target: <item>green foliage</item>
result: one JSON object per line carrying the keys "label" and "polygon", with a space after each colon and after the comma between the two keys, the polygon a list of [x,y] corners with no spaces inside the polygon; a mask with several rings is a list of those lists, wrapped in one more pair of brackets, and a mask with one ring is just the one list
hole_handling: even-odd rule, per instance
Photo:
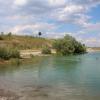
{"label": "green foliage", "polygon": [[20,56],[19,50],[16,48],[14,49],[10,49],[11,54],[11,58],[19,58]]}
{"label": "green foliage", "polygon": [[10,31],[7,35],[7,36],[11,37],[12,35],[12,33]]}
{"label": "green foliage", "polygon": [[80,54],[85,53],[86,53],[86,49],[85,45],[78,42],[77,43],[76,45],[75,43],[75,51],[73,52],[78,53],[82,53]]}
{"label": "green foliage", "polygon": [[2,36],[0,34],[0,40],[4,40]]}
{"label": "green foliage", "polygon": [[2,59],[9,60],[11,58],[19,58],[20,56],[20,54],[18,50],[16,49],[9,48],[5,47],[0,47],[0,58]]}
{"label": "green foliage", "polygon": [[40,36],[43,34],[40,32],[37,34]]}
{"label": "green foliage", "polygon": [[76,41],[76,39],[71,36],[67,35],[62,39],[59,39],[55,40],[54,44],[53,45],[54,49],[56,49],[57,53],[64,55],[73,54],[78,54],[85,53],[86,52],[86,48],[85,45],[81,44],[80,42]]}
{"label": "green foliage", "polygon": [[10,40],[12,36],[12,33],[10,31],[7,35],[8,39]]}
{"label": "green foliage", "polygon": [[44,46],[42,49],[42,54],[51,54],[51,50],[48,46]]}
{"label": "green foliage", "polygon": [[0,40],[4,40],[3,35],[4,37],[4,33],[2,31],[0,35]]}

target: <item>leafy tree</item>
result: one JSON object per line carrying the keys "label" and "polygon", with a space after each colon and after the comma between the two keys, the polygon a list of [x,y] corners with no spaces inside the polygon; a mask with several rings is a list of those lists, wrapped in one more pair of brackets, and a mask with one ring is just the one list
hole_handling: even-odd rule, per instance
{"label": "leafy tree", "polygon": [[39,37],[43,34],[41,32],[38,33]]}
{"label": "leafy tree", "polygon": [[7,36],[11,37],[12,35],[12,33],[10,31]]}
{"label": "leafy tree", "polygon": [[55,40],[54,44],[53,45],[54,49],[56,49],[56,52],[63,55],[73,54],[77,54],[84,53],[86,52],[86,48],[85,45],[81,44],[80,42],[76,41],[76,39],[71,36],[67,35],[64,37],[65,38]]}
{"label": "leafy tree", "polygon": [[4,33],[2,31],[0,35],[0,40],[4,40],[3,35],[4,37]]}
{"label": "leafy tree", "polygon": [[10,40],[12,36],[12,33],[10,31],[7,35],[8,39]]}
{"label": "leafy tree", "polygon": [[4,32],[1,32],[1,35],[4,35]]}

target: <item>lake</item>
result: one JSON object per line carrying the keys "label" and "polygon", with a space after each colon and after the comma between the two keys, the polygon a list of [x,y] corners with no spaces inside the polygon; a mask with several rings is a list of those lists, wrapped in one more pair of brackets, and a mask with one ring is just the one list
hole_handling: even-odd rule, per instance
{"label": "lake", "polygon": [[13,66],[15,65],[9,66],[0,66],[0,98],[2,98],[2,100],[100,100],[100,53],[98,52],[94,53],[90,53],[83,55],[77,55],[64,57],[62,56],[57,56],[39,57],[35,57],[33,58],[37,61],[36,62],[29,64],[25,64],[18,66]]}

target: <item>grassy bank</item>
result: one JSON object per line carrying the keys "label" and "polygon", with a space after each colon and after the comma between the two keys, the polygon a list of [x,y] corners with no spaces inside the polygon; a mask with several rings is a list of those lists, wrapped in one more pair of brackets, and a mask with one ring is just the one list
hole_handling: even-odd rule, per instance
{"label": "grassy bank", "polygon": [[[60,54],[64,56],[71,54],[71,55],[74,54],[81,54],[86,52],[86,48],[85,45],[84,45],[77,41],[74,37],[67,35],[64,37],[60,39],[48,39],[40,37],[26,36],[21,36],[13,35],[10,33],[6,35],[2,34],[0,36],[0,63],[4,63],[12,61],[11,59],[15,59],[15,61],[16,61],[18,65],[22,60],[21,58],[25,59],[28,58],[26,59],[30,58],[29,59],[34,57],[35,56],[41,56],[53,54]],[[2,61],[5,60],[7,61]]]}
{"label": "grassy bank", "polygon": [[[46,39],[41,37],[25,36],[21,36],[9,34],[3,35],[5,34],[1,34],[0,37],[0,64],[10,64],[14,63],[17,64],[25,62],[23,61],[25,60],[26,63],[28,61],[29,63],[29,59],[31,62],[32,60],[30,60],[30,57],[27,59],[26,60],[27,57],[28,56],[29,56],[33,53],[34,56],[37,52],[38,50],[40,55],[40,53],[42,48],[42,47],[46,45],[50,47],[52,46],[52,41],[54,41],[50,39]],[[26,56],[26,59],[21,59],[21,54],[25,56]],[[21,52],[24,50],[25,51],[25,54],[23,54],[24,52]],[[31,51],[31,53],[29,52],[27,51]]]}
{"label": "grassy bank", "polygon": [[10,35],[12,36],[6,35],[0,35],[0,47],[4,47],[15,48],[17,47],[19,50],[32,49],[37,49],[35,50],[40,49],[43,47],[41,46],[47,45],[51,46],[52,45],[52,41],[54,40],[37,37],[29,36],[24,36]]}
{"label": "grassy bank", "polygon": [[[41,37],[25,36],[21,36],[8,34],[4,35],[4,34],[2,35],[1,33],[0,38],[0,65],[9,64],[13,64],[11,63],[17,64],[25,62],[28,62],[33,61],[31,57],[30,59],[30,56],[31,54],[36,55],[38,55],[38,51],[39,53],[40,54],[41,51],[43,46],[46,46],[44,45],[51,47],[52,45],[52,41],[54,40],[42,38]],[[24,55],[25,56],[23,60],[21,57],[21,53],[23,57]],[[28,59],[27,57],[28,55],[29,57]],[[32,52],[29,52],[30,51]]]}

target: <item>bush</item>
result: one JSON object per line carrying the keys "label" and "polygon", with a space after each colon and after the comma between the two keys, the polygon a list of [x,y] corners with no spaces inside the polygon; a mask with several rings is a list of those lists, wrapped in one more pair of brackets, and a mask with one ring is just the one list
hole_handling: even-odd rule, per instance
{"label": "bush", "polygon": [[42,48],[42,54],[51,54],[51,49],[47,46],[46,46]]}
{"label": "bush", "polygon": [[6,35],[9,37],[13,36],[12,35],[12,33],[10,32]]}
{"label": "bush", "polygon": [[0,40],[4,40],[4,36],[3,38],[4,34],[2,32],[0,35]]}
{"label": "bush", "polygon": [[76,46],[75,47],[75,51],[73,52],[77,54],[78,53],[83,54],[81,53],[86,53],[86,49],[85,45],[78,42]]}
{"label": "bush", "polygon": [[0,36],[0,40],[4,40],[2,36]]}
{"label": "bush", "polygon": [[20,58],[20,54],[17,48],[13,49],[10,49],[11,51],[10,50],[11,54],[11,58]]}
{"label": "bush", "polygon": [[11,58],[20,58],[20,54],[18,50],[17,49],[13,49],[5,47],[0,47],[0,58],[5,60],[9,60]]}
{"label": "bush", "polygon": [[80,42],[76,41],[76,39],[71,36],[67,35],[62,39],[59,39],[55,40],[54,45],[53,43],[53,48],[57,50],[55,51],[59,54],[65,55],[72,54],[78,54],[85,53],[86,52],[86,48],[85,45],[81,44]]}

